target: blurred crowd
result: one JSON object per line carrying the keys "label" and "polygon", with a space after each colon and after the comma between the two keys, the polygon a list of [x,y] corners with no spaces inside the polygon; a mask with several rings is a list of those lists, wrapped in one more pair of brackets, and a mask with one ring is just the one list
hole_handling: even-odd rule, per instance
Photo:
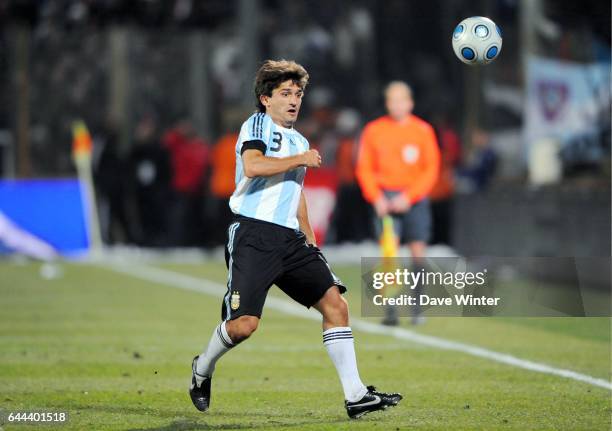
{"label": "blurred crowd", "polygon": [[[245,42],[243,30],[245,0],[193,0],[0,0],[0,53],[0,92],[0,176],[58,177],[75,175],[70,153],[72,122],[83,118],[95,137],[94,167],[103,235],[106,243],[128,243],[156,247],[179,246],[210,246],[222,243],[229,212],[227,201],[234,187],[234,146],[239,125],[250,115],[253,70],[245,70],[246,49],[257,53],[256,58],[291,58],[307,66],[311,79],[297,129],[323,154],[324,168],[334,172],[337,182],[336,204],[326,242],[358,241],[375,236],[370,221],[371,207],[364,201],[354,175],[360,133],[365,123],[383,114],[382,89],[385,83],[398,78],[409,83],[415,91],[415,114],[434,125],[442,157],[441,173],[431,194],[434,223],[433,243],[453,243],[453,203],[458,193],[480,193],[495,179],[505,178],[524,186],[526,173],[522,133],[524,106],[522,96],[524,76],[519,0],[497,0],[483,3],[475,0],[387,1],[303,0],[258,0],[256,12],[245,19],[256,21],[256,37]],[[540,55],[574,61],[590,61],[603,55],[609,61],[609,4],[607,15],[598,0],[585,0],[579,8],[560,2],[542,2],[546,13],[538,25]],[[477,72],[456,61],[449,42],[451,30],[461,18],[484,13],[494,17],[504,32],[504,52],[494,64]],[[17,158],[6,150],[19,141],[27,142],[30,173],[11,172],[4,161]],[[197,54],[205,53],[206,91],[196,93]],[[601,173],[601,156],[580,171]],[[609,159],[609,128],[600,152]],[[27,124],[27,131],[16,137],[17,124]],[[15,109],[15,100],[27,100],[22,109]]]}
{"label": "blurred crowd", "polygon": [[[204,31],[209,72],[207,94],[209,107],[206,131],[200,123],[193,126],[211,143],[221,133],[222,111],[244,105],[251,92],[250,78],[255,71],[242,71],[244,47],[240,32],[239,1],[96,1],[74,0],[38,2],[24,0],[0,2],[0,23],[6,24],[0,35],[0,46],[5,46],[8,56],[0,58],[9,69],[0,69],[0,74],[16,74],[14,46],[17,24],[29,27],[29,81],[28,85],[31,165],[35,175],[57,175],[71,172],[70,147],[71,123],[81,117],[92,128],[102,129],[114,121],[120,141],[120,153],[125,151],[125,129],[132,133],[141,117],[153,111],[158,124],[167,127],[181,117],[193,118],[193,83],[190,79],[193,51],[189,29]],[[354,108],[367,118],[380,114],[381,89],[385,81],[398,78],[409,82],[419,97],[417,114],[430,119],[442,105],[458,124],[465,114],[453,108],[463,97],[463,79],[460,66],[449,47],[447,30],[455,25],[453,17],[470,13],[470,1],[459,1],[440,14],[436,4],[424,3],[416,8],[408,2],[390,0],[383,5],[365,1],[304,1],[286,2],[259,0],[258,5],[258,36],[252,48],[257,50],[259,58],[292,58],[306,65],[312,78],[305,110],[322,105]],[[520,114],[505,111],[496,117],[496,127],[519,127]],[[0,130],[17,123],[16,112],[0,108]],[[500,62],[509,80],[516,81],[517,74],[511,61],[505,66]],[[398,16],[411,16],[416,25],[405,26]],[[0,97],[15,98],[14,90],[8,86]],[[417,36],[422,30],[437,36],[424,39]],[[501,1],[501,13],[511,16]],[[126,41],[126,47],[118,49],[119,39]],[[397,55],[398,49],[415,55]],[[509,47],[504,56],[512,57]]]}
{"label": "blurred crowd", "polygon": [[231,216],[227,203],[234,186],[234,148],[236,136],[233,132],[223,136],[212,146],[197,134],[188,119],[181,119],[168,129],[161,130],[153,114],[147,114],[140,119],[136,125],[131,148],[123,157],[118,150],[116,131],[107,128],[94,136],[94,177],[98,198],[103,239],[108,243],[124,242],[151,247],[182,246],[201,246],[221,243],[227,222]]}
{"label": "blurred crowd", "polygon": [[[228,204],[235,185],[235,146],[241,122],[248,117],[248,112],[228,111],[224,117],[224,131],[212,144],[199,136],[188,119],[182,118],[164,130],[153,113],[145,114],[136,124],[131,149],[124,156],[118,149],[116,131],[109,127],[94,132],[94,176],[97,193],[103,239],[107,244],[126,243],[149,247],[174,247],[178,246],[211,247],[223,244],[225,230],[232,217]],[[310,140],[311,147],[319,150],[323,158],[322,168],[332,172],[337,184],[335,209],[331,216],[331,223],[325,239],[326,243],[355,242],[376,238],[372,224],[372,208],[364,199],[356,180],[355,172],[361,129],[365,121],[356,110],[349,108],[336,110],[324,104],[314,109],[295,126]],[[433,204],[434,228],[433,243],[451,243],[452,203],[456,191],[477,192],[485,189],[495,173],[496,155],[488,143],[488,133],[480,129],[473,130],[465,150],[457,131],[445,115],[440,114],[433,120],[442,156],[440,175],[430,196]]]}

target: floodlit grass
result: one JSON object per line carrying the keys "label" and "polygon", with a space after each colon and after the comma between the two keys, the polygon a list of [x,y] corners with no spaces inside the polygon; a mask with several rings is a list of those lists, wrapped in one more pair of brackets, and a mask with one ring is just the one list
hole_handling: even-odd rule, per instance
{"label": "floodlit grass", "polygon": [[[69,411],[69,423],[43,429],[200,430],[229,429],[304,429],[308,430],[501,429],[609,430],[612,411],[610,390],[563,378],[528,371],[460,353],[436,349],[406,341],[354,331],[362,380],[381,389],[403,392],[405,398],[398,407],[354,421],[347,419],[338,378],[322,344],[320,326],[315,322],[266,309],[258,332],[249,340],[219,361],[213,381],[212,409],[203,415],[192,406],[187,392],[192,357],[202,350],[219,318],[222,287],[216,297],[148,282],[92,265],[64,264],[62,277],[51,281],[40,278],[37,264],[0,263],[0,409],[5,412],[18,410]],[[489,319],[485,318],[431,318],[418,332],[475,345],[610,380],[610,318]],[[222,263],[196,265],[162,265],[166,269],[224,284],[226,273]],[[359,267],[337,267],[338,275],[353,288],[348,298],[355,317],[359,317]],[[38,427],[3,423],[3,429],[41,429]],[[270,294],[284,297],[275,287]]]}

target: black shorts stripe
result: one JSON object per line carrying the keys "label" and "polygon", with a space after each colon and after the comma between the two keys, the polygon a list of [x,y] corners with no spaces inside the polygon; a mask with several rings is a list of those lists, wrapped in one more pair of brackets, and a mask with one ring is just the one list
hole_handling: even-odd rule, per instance
{"label": "black shorts stripe", "polygon": [[225,316],[224,318],[222,312],[222,320],[229,320],[231,312],[230,301],[230,297],[232,288],[233,266],[233,256],[235,237],[236,232],[240,226],[240,222],[235,222],[229,226],[228,231],[228,239],[227,250],[229,255],[228,270],[228,274],[227,289],[226,293],[223,298],[223,302],[225,307]]}

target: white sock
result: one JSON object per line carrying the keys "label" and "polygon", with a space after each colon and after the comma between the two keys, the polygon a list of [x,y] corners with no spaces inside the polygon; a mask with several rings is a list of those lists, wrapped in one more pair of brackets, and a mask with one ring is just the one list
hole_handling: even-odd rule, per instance
{"label": "white sock", "polygon": [[199,386],[203,380],[203,376],[212,376],[217,360],[233,347],[234,345],[226,330],[225,321],[223,321],[214,330],[208,345],[206,349],[198,358],[196,366],[196,382]]}
{"label": "white sock", "polygon": [[341,382],[346,400],[350,402],[354,402],[359,400],[367,393],[367,389],[361,380],[358,372],[352,332],[350,327],[334,327],[323,332],[323,342],[335,366]]}

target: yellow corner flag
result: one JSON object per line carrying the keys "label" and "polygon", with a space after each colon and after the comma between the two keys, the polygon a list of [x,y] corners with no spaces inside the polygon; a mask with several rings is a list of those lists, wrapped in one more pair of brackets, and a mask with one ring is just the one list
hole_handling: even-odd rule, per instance
{"label": "yellow corner flag", "polygon": [[81,120],[80,120],[73,123],[72,129],[73,135],[72,156],[76,163],[83,161],[89,161],[91,157],[93,142],[90,134],[85,123]]}
{"label": "yellow corner flag", "polygon": [[[393,272],[395,269],[396,259],[399,249],[399,239],[395,233],[392,216],[387,215],[382,218],[382,233],[380,238],[380,242],[382,267],[382,271],[387,272]],[[382,294],[386,297],[394,297],[398,295],[398,291],[395,285],[385,285]]]}
{"label": "yellow corner flag", "polygon": [[80,120],[74,122],[72,128],[73,135],[72,156],[77,169],[81,190],[82,197],[84,202],[84,214],[88,227],[91,257],[97,258],[100,254],[102,245],[95,193],[92,172],[92,157],[93,141],[84,121]]}

